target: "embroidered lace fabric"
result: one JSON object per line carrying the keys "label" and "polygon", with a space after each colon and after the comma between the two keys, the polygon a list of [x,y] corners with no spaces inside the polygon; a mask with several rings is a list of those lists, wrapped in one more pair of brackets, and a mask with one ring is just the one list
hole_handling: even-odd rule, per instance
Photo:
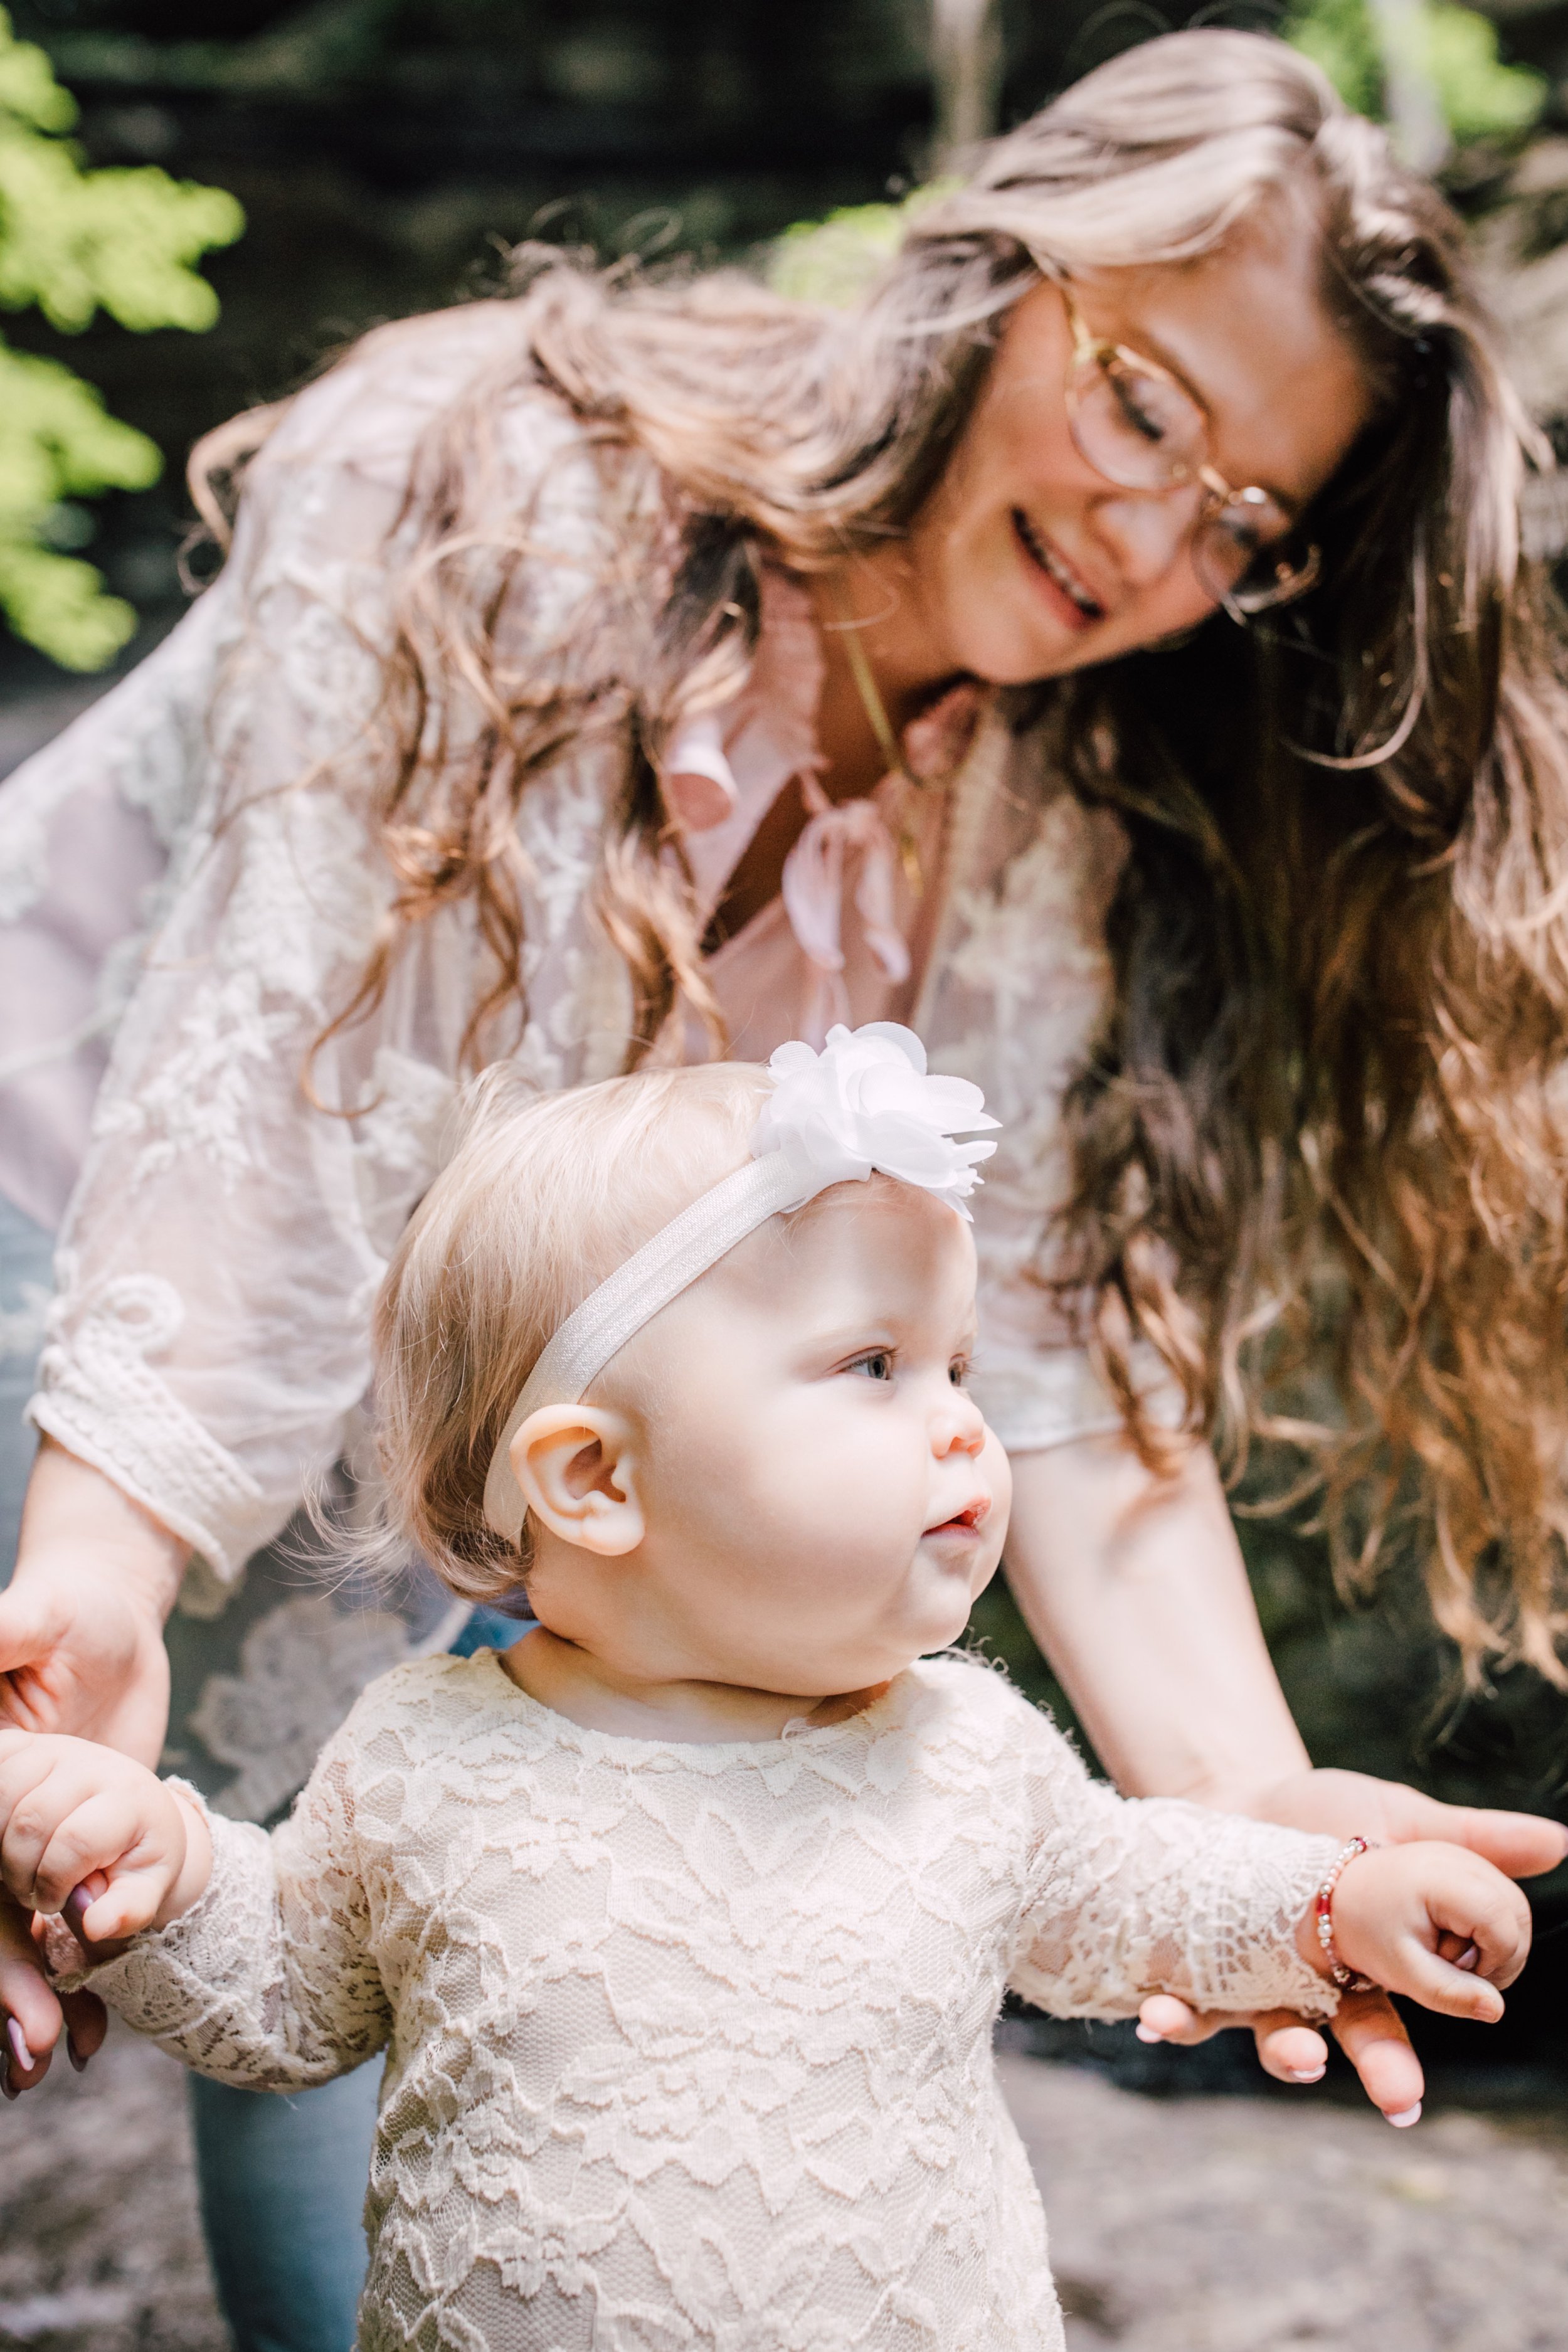
{"label": "embroidered lace fabric", "polygon": [[1090,1780],[1061,1735],[989,1669],[956,1658],[919,1664],[861,1717],[766,1744],[702,1747],[630,1740],[582,1730],[524,1696],[489,1653],[399,1667],[370,1688],[322,1756],[289,1823],[273,1834],[215,1821],[216,1875],[197,1907],[89,1979],[132,2026],[213,2077],[287,2091],[389,2053],[366,2211],[372,2252],[357,2339],[363,2352],[671,2352],[678,2345],[730,2352],[1061,2352],[1038,2194],[992,2072],[991,2029],[1006,1985],[1065,2016],[1125,2015],[1155,1986],[1210,2007],[1332,2011],[1336,1996],[1295,1954],[1294,1935],[1335,1843],[1163,1801],[1128,1802]]}
{"label": "embroidered lace fabric", "polygon": [[[26,968],[33,984],[0,993],[0,1187],[50,1223],[78,1171],[33,1418],[185,1537],[221,1582],[285,1527],[308,1480],[340,1454],[369,1377],[369,1305],[395,1235],[431,1178],[483,953],[467,907],[422,926],[376,1013],[313,1066],[325,1111],[307,1108],[299,1078],[310,1045],[352,990],[387,905],[390,880],[366,855],[364,814],[398,519],[416,444],[436,415],[479,379],[520,377],[517,309],[495,302],[383,331],[295,403],[248,473],[234,551],[221,578],[155,656],[0,789],[0,968]],[[805,938],[777,900],[710,962],[741,1053],[762,1058],[819,1011],[908,1021],[926,1037],[932,1067],[975,1079],[1008,1128],[978,1205],[984,1339],[976,1391],[1005,1443],[1018,1451],[1115,1424],[1115,1412],[1029,1265],[1063,1186],[1059,1099],[1099,1022],[1107,986],[1102,917],[1124,848],[1119,827],[1051,783],[1044,745],[985,715],[966,751],[973,710],[932,717],[917,766],[931,790],[890,777],[851,824],[819,808],[791,895]],[[616,748],[596,744],[529,787],[520,818],[531,1017],[515,1058],[545,1088],[591,1080],[620,1067],[631,1019],[624,971],[589,910],[603,829],[621,781]],[[752,679],[699,748],[730,814],[689,843],[693,869],[710,906],[778,792],[814,774],[820,649],[803,591],[770,572]],[[519,588],[518,638],[559,628],[608,550],[603,477],[572,419],[542,393],[510,389],[501,398],[504,490],[531,509],[540,555]],[[928,882],[920,899],[888,839],[906,842]],[[113,1058],[86,1124],[110,1035]]]}

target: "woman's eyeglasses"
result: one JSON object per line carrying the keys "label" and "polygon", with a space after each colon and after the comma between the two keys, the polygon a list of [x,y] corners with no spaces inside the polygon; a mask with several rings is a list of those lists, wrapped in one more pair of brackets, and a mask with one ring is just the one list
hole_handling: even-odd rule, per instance
{"label": "woman's eyeglasses", "polygon": [[1238,619],[1283,604],[1304,593],[1320,576],[1320,550],[1310,545],[1293,561],[1285,549],[1295,520],[1271,494],[1256,485],[1235,489],[1210,463],[1209,420],[1203,407],[1177,379],[1150,358],[1092,335],[1067,284],[1058,279],[1074,342],[1065,386],[1069,428],[1078,451],[1097,472],[1120,487],[1158,493],[1195,485],[1204,495],[1190,549],[1193,568],[1204,591]]}

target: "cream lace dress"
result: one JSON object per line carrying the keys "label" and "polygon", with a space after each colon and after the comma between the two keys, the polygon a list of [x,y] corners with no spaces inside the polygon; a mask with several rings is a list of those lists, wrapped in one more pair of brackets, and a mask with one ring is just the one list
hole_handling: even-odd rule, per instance
{"label": "cream lace dress", "polygon": [[[453,401],[492,384],[505,470],[496,494],[531,510],[537,555],[520,590],[526,625],[550,635],[614,551],[603,475],[573,419],[522,375],[521,311],[495,302],[383,331],[295,402],[250,469],[231,560],[179,628],[132,676],[0,789],[0,1192],[63,1237],[32,1419],[189,1540],[198,1559],[172,1634],[184,1710],[169,1758],[234,1811],[262,1818],[288,1799],[362,1683],[414,1645],[449,1638],[442,1598],[416,1582],[400,1615],[374,1596],[311,1591],[287,1552],[304,1485],[325,1465],[363,1455],[370,1307],[389,1249],[432,1175],[484,955],[466,906],[422,926],[375,1015],[316,1061],[317,1110],[300,1086],[310,1045],[353,990],[388,904],[391,880],[368,848],[365,808],[400,515],[419,437]],[[827,808],[815,781],[821,652],[803,591],[781,572],[768,573],[762,643],[747,691],[671,749],[670,767],[718,783],[721,819],[687,842],[700,890],[711,906],[778,793],[797,782],[815,809],[777,899],[711,961],[740,1053],[756,1056],[836,1017],[905,1019],[925,1036],[934,1066],[977,1080],[1006,1131],[977,1205],[984,1322],[976,1393],[1015,1452],[1116,1426],[1117,1412],[1026,1270],[1065,1186],[1059,1107],[1106,1001],[1103,917],[1125,847],[1114,819],[1087,812],[1048,775],[1039,740],[1015,737],[976,693],[930,716],[907,747],[923,787],[890,776],[868,803]],[[586,1082],[620,1067],[632,1018],[624,969],[593,917],[589,896],[623,761],[603,744],[571,756],[522,795],[530,1018],[516,1059],[542,1088]],[[913,890],[900,836],[917,851],[923,887]]]}
{"label": "cream lace dress", "polygon": [[289,1824],[274,1832],[215,1822],[216,1873],[198,1906],[89,1978],[128,2021],[203,2072],[238,2085],[298,2089],[388,2050],[367,2208],[372,2259],[358,2326],[362,2352],[1061,2352],[1040,2201],[992,2069],[991,2030],[1006,1985],[1063,2016],[1124,2015],[1156,1986],[1206,2006],[1332,2011],[1335,1995],[1296,1955],[1293,1937],[1335,1843],[1165,1801],[1126,1801],[1091,1780],[1057,1729],[986,1667],[954,1658],[919,1663],[858,1718],[772,1741],[694,1747],[582,1730],[519,1691],[491,1653],[402,1666],[371,1687],[325,1751]]}

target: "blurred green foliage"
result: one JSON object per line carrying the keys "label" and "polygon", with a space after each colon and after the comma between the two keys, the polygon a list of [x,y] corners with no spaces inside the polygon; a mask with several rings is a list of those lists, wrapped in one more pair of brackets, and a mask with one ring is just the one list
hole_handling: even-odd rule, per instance
{"label": "blurred green foliage", "polygon": [[[68,136],[77,110],[40,48],[15,38],[8,15],[0,7],[0,307],[16,311],[37,305],[53,327],[68,333],[84,330],[100,308],[133,332],[172,326],[200,333],[217,318],[217,298],[195,266],[207,250],[232,243],[245,226],[238,203],[224,191],[175,181],[155,167],[89,170]],[[99,391],[56,361],[16,352],[0,340],[0,610],[16,634],[71,668],[91,670],[109,661],[136,626],[133,607],[107,593],[97,568],[66,551],[91,536],[90,520],[76,502],[114,488],[142,488],[157,479],[163,460],[152,439],[108,413]]]}
{"label": "blurred green foliage", "polygon": [[766,270],[773,289],[791,299],[815,302],[831,308],[848,308],[865,292],[880,269],[897,252],[909,219],[949,193],[959,183],[950,178],[937,178],[925,183],[899,203],[876,203],[837,208],[820,221],[798,221],[787,227],[773,244]]}
{"label": "blurred green foliage", "polygon": [[820,222],[803,221],[791,224],[775,243],[768,264],[768,279],[776,291],[792,299],[819,303],[831,308],[849,308],[882,266],[894,256],[901,240],[906,207],[888,202],[837,208]]}
{"label": "blurred green foliage", "polygon": [[[1543,75],[1500,60],[1498,31],[1485,16],[1442,0],[1427,0],[1411,14],[1421,52],[1412,61],[1430,84],[1451,136],[1460,143],[1489,138],[1509,139],[1531,128],[1542,111],[1548,87]],[[1369,0],[1310,0],[1290,11],[1281,27],[1286,38],[1324,70],[1348,105],[1377,120],[1384,114],[1384,60]]]}

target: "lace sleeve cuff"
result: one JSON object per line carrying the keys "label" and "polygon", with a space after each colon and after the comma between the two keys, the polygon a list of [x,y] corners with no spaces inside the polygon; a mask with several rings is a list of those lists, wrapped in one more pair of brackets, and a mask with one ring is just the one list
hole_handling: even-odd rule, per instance
{"label": "lace sleeve cuff", "polygon": [[153,1276],[126,1276],[108,1284],[75,1322],[68,1343],[47,1347],[38,1365],[41,1386],[26,1409],[32,1424],[104,1475],[198,1553],[225,1582],[237,1579],[247,1559],[285,1524],[292,1504],[271,1497],[184,1405],[146,1360],[176,1330],[184,1307],[172,1284]]}
{"label": "lace sleeve cuff", "polygon": [[213,1842],[213,1872],[203,1895],[181,1918],[161,1930],[148,1930],[132,1939],[118,1956],[58,1979],[61,1990],[92,1989],[134,2030],[201,2074],[239,2087],[283,2092],[312,2086],[361,2064],[386,2041],[386,2017],[376,1978],[346,1949],[303,1948],[290,1931],[280,1896],[277,1840],[254,1825],[215,1816],[187,1783],[173,1783],[203,1811]]}
{"label": "lace sleeve cuff", "polygon": [[[1124,1425],[1117,1402],[1098,1374],[1087,1349],[1066,1347],[1048,1349],[984,1349],[970,1385],[986,1420],[1009,1454],[1043,1451],[1086,1436],[1115,1434]],[[1152,1346],[1140,1341],[1131,1353],[1132,1376],[1152,1418],[1163,1426],[1177,1427],[1182,1417],[1182,1397]]]}
{"label": "lace sleeve cuff", "polygon": [[[1077,1851],[1042,1849],[1040,1892],[1022,1919],[1007,1980],[1015,1990],[1058,2016],[1131,2015],[1151,1991],[1170,1991],[1201,2010],[1240,2013],[1281,2008],[1318,2020],[1334,2015],[1340,1999],[1333,1986],[1301,1957],[1296,1941],[1301,1924],[1339,1848],[1338,1842],[1165,1799],[1121,1801],[1097,1785],[1091,1804],[1077,1826]],[[1065,1903],[1064,1877],[1079,1882]]]}
{"label": "lace sleeve cuff", "polygon": [[165,1928],[147,1930],[132,1939],[118,1956],[61,1974],[57,1980],[59,1990],[93,1990],[135,2031],[155,2040],[184,2062],[201,2066],[203,2052],[214,2047],[214,2021],[244,2000],[268,1939],[258,1934],[260,1908],[272,1906],[273,1874],[268,1833],[258,1827],[213,1815],[197,1790],[181,1780],[168,1782],[204,1814],[213,1843],[213,1870],[205,1890],[187,1912]]}

